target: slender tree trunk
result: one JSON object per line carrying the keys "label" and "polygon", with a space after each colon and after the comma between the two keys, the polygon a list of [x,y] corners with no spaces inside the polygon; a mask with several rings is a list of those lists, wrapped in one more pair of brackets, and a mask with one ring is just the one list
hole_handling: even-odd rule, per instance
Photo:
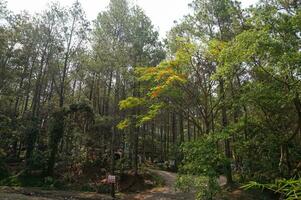
{"label": "slender tree trunk", "polygon": [[167,118],[164,125],[164,144],[163,142],[164,146],[164,153],[163,160],[165,161],[167,160],[168,148],[168,118]]}
{"label": "slender tree trunk", "polygon": [[[111,175],[114,175],[115,171],[115,129],[113,126],[111,130],[111,136],[112,134],[111,139],[111,162],[110,171]],[[114,199],[115,195],[115,185],[113,184],[111,184],[111,195]]]}
{"label": "slender tree trunk", "polygon": [[[92,82],[91,85],[90,89],[89,100],[92,101],[94,88],[95,76],[95,74],[93,74]],[[95,106],[94,103],[93,104],[92,102],[93,106]]]}
{"label": "slender tree trunk", "polygon": [[193,131],[194,141],[195,141],[197,137],[196,138],[197,134],[197,128],[195,124],[193,126]]}
{"label": "slender tree trunk", "polygon": [[[227,113],[227,109],[225,103],[225,96],[224,85],[224,81],[222,80],[220,80],[220,92],[222,99],[222,125],[223,129],[227,128],[228,124]],[[233,183],[232,174],[231,163],[229,162],[226,165],[226,170],[227,184],[231,185]],[[225,155],[229,160],[230,161],[231,160],[231,156],[230,141],[229,139],[225,139],[224,143],[225,147]]]}
{"label": "slender tree trunk", "polygon": [[144,162],[146,159],[145,145],[146,141],[145,142],[146,138],[146,136],[145,138],[147,131],[145,123],[143,126],[142,135],[142,161]]}
{"label": "slender tree trunk", "polygon": [[68,71],[69,60],[71,48],[72,40],[74,32],[75,22],[75,18],[73,18],[70,35],[67,42],[67,47],[65,55],[63,68],[59,91],[59,111],[56,112],[57,116],[60,121],[56,121],[56,118],[54,121],[57,130],[53,130],[51,133],[50,139],[51,145],[50,156],[48,162],[48,167],[47,172],[49,176],[53,176],[54,167],[59,145],[64,134],[64,128],[65,130],[64,121],[64,117],[65,113],[63,110],[65,98],[65,85],[67,77]]}
{"label": "slender tree trunk", "polygon": [[175,153],[176,143],[177,137],[176,139],[177,133],[177,126],[176,122],[177,122],[176,118],[176,114],[173,112],[171,117],[172,117],[171,121],[172,120],[171,124],[172,124],[171,130],[172,128],[171,132],[172,130],[172,145],[173,153]]}
{"label": "slender tree trunk", "polygon": [[39,124],[38,126],[39,121],[38,117],[39,115],[40,97],[41,93],[42,81],[43,70],[45,62],[45,59],[47,51],[48,46],[48,42],[47,42],[43,50],[42,55],[40,62],[37,80],[36,82],[34,94],[32,102],[31,125],[29,129],[27,130],[26,139],[27,143],[26,146],[26,164],[28,168],[31,164],[31,156],[33,152],[35,144],[36,144],[37,137],[39,133]]}
{"label": "slender tree trunk", "polygon": [[184,143],[185,142],[184,139],[185,141],[184,136],[184,123],[183,116],[181,113],[179,116],[179,125],[180,139],[180,144]]}
{"label": "slender tree trunk", "polygon": [[164,135],[163,130],[163,126],[161,123],[160,128],[160,161],[163,161],[164,150],[163,133]]}
{"label": "slender tree trunk", "polygon": [[155,152],[155,122],[153,121],[151,125],[151,137],[152,143],[151,158],[151,162],[154,162]]}
{"label": "slender tree trunk", "polygon": [[107,95],[105,99],[106,103],[105,102],[105,107],[104,111],[105,110],[104,112],[106,116],[109,115],[110,105],[109,106],[111,93],[113,78],[113,71],[111,71],[110,74],[109,83],[107,91]]}
{"label": "slender tree trunk", "polygon": [[138,174],[138,150],[139,140],[138,142],[139,138],[139,128],[134,128],[134,175],[137,176]]}
{"label": "slender tree trunk", "polygon": [[165,160],[169,159],[168,158],[170,145],[170,115],[169,113],[167,114],[168,116],[166,119],[167,123],[166,124],[165,131],[166,129],[165,134],[166,138],[165,142],[166,141],[165,156]]}
{"label": "slender tree trunk", "polygon": [[188,140],[190,143],[191,139],[191,133],[190,120],[188,116],[187,123],[187,130]]}

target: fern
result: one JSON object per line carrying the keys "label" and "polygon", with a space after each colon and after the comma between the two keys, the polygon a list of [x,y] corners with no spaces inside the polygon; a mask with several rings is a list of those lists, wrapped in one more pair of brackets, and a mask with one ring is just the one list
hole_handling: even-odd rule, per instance
{"label": "fern", "polygon": [[282,194],[285,198],[287,200],[294,200],[301,199],[301,178],[297,179],[289,179],[277,180],[275,183],[271,184],[262,184],[252,181],[241,187],[244,189],[250,189],[252,188],[263,189],[261,190],[266,189],[276,192],[274,193]]}

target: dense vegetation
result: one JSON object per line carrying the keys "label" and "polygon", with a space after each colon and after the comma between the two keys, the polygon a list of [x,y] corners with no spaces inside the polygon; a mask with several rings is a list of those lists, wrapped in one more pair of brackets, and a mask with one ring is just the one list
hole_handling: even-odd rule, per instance
{"label": "dense vegetation", "polygon": [[122,175],[131,171],[138,176],[140,164],[149,161],[179,172],[178,186],[183,189],[196,188],[200,199],[213,198],[220,189],[216,179],[221,175],[226,175],[228,187],[238,183],[245,184],[253,180],[246,187],[260,187],[275,191],[282,197],[293,199],[301,198],[300,172],[301,168],[301,66],[301,2],[297,0],[263,0],[249,9],[242,9],[238,2],[230,0],[195,0],[189,5],[193,11],[176,24],[162,43],[150,20],[138,6],[132,6],[125,0],[111,0],[106,11],[102,11],[92,23],[87,20],[80,3],[76,1],[71,7],[62,7],[57,3],[51,3],[48,9],[33,16],[27,13],[15,14],[6,9],[6,2],[0,1],[0,143],[0,183],[7,185],[24,185],[22,180],[29,175],[40,177],[38,186],[75,183],[90,176],[93,184],[98,184],[96,179],[110,173]]}

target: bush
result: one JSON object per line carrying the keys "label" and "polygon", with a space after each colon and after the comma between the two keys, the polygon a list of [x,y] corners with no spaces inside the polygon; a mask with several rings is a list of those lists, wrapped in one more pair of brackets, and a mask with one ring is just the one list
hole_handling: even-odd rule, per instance
{"label": "bush", "polygon": [[192,191],[196,191],[196,199],[206,200],[213,199],[214,196],[220,191],[220,187],[218,183],[216,178],[213,177],[199,176],[182,175],[177,177],[176,186],[176,187],[186,192]]}
{"label": "bush", "polygon": [[226,159],[223,153],[219,152],[216,147],[217,142],[220,140],[224,140],[227,136],[222,134],[217,134],[215,135],[209,135],[206,137],[201,138],[197,141],[185,143],[182,147],[183,155],[184,155],[183,164],[179,167],[180,175],[177,181],[177,185],[179,189],[186,190],[190,190],[192,189],[196,191],[198,199],[212,199],[217,193],[220,189],[217,180],[220,174],[225,171],[224,169],[229,160]]}

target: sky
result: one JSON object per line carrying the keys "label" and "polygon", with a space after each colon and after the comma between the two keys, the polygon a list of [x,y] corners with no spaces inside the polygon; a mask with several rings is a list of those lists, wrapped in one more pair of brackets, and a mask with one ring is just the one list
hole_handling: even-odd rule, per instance
{"label": "sky", "polygon": [[[146,15],[150,17],[156,29],[160,33],[160,37],[164,37],[167,31],[169,31],[173,25],[175,20],[179,20],[190,11],[188,5],[193,0],[131,0],[131,2],[138,5],[145,11]],[[7,0],[9,9],[16,13],[18,13],[23,10],[27,10],[29,13],[33,14],[41,11],[47,8],[48,3],[52,0]],[[83,7],[89,20],[94,20],[99,12],[105,10],[109,3],[109,0],[79,0]],[[257,0],[241,0],[242,4],[242,7],[246,7],[257,2]],[[56,0],[63,6],[70,6],[75,0]]]}

